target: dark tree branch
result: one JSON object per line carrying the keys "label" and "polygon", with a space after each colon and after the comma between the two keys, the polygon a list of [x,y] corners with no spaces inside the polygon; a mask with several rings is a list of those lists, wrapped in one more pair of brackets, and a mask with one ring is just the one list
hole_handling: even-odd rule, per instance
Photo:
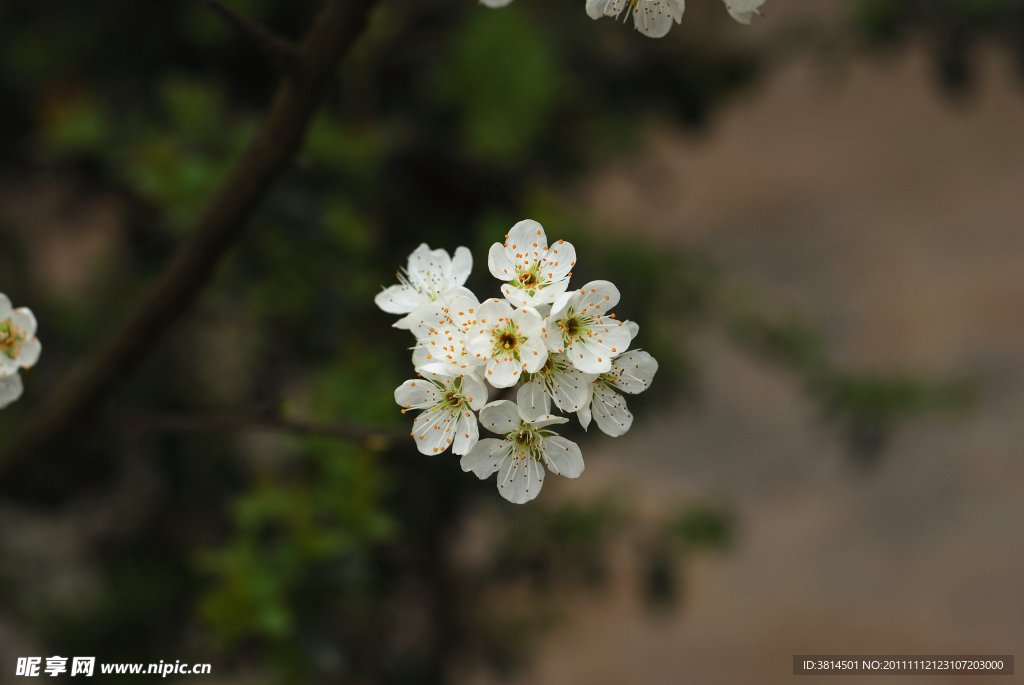
{"label": "dark tree branch", "polygon": [[218,0],[199,0],[217,13],[257,47],[262,52],[267,56],[276,67],[282,70],[296,69],[302,65],[299,59],[298,47],[290,41],[274,33],[257,23],[237,13]]}
{"label": "dark tree branch", "polygon": [[321,422],[256,414],[233,414],[211,415],[184,413],[168,413],[164,414],[129,412],[118,412],[107,415],[107,424],[127,432],[135,433],[161,431],[196,433],[232,432],[256,430],[280,432],[303,436],[310,435],[326,436],[368,442],[382,442],[400,439],[408,439],[409,430],[395,427],[374,427],[345,422]]}
{"label": "dark tree branch", "polygon": [[273,184],[287,167],[302,142],[310,118],[336,65],[361,33],[373,0],[328,0],[297,52],[301,72],[284,71],[265,118],[223,185],[209,201],[198,222],[161,273],[140,298],[111,339],[66,379],[0,454],[0,475],[21,459],[40,453],[67,435],[70,429],[98,412],[120,384],[132,373],[161,337],[193,301],[225,253],[234,244]]}

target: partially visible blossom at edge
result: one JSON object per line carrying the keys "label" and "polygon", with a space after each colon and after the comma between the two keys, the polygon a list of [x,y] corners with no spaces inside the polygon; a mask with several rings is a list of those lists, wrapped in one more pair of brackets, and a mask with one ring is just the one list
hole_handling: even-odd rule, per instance
{"label": "partially visible blossom at edge", "polygon": [[490,8],[498,8],[505,7],[513,1],[511,0],[479,0],[480,4],[482,4]]}
{"label": "partially visible blossom at edge", "polygon": [[[399,284],[386,288],[374,298],[375,304],[385,312],[393,314],[408,314],[421,305],[436,301],[443,295],[472,294],[463,286],[471,272],[473,262],[471,252],[465,247],[457,248],[453,259],[444,249],[431,250],[424,242],[409,256],[407,268],[398,270]],[[408,316],[393,325],[399,328],[408,328]]]}
{"label": "partially visible blossom at edge", "polygon": [[749,25],[755,15],[760,15],[759,8],[763,5],[766,0],[724,0],[727,10],[734,19],[740,23]]}
{"label": "partially visible blossom at edge", "polygon": [[614,438],[628,432],[634,418],[629,411],[624,398],[617,390],[632,394],[639,394],[648,388],[658,368],[658,362],[646,351],[633,350],[625,353],[614,360],[610,371],[594,379],[589,387],[589,396],[585,404],[578,412],[580,422],[584,429],[588,428],[592,416],[602,431]]}
{"label": "partially visible blossom at edge", "polygon": [[474,412],[486,404],[487,390],[481,381],[471,376],[454,378],[415,379],[407,381],[395,391],[395,400],[402,408],[403,413],[411,409],[424,409],[414,421],[413,436],[418,450],[423,454],[435,454],[443,452],[451,445],[454,454],[465,455],[476,445],[479,435],[477,418]]}
{"label": "partially visible blossom at edge", "polygon": [[576,253],[572,244],[559,239],[549,248],[543,227],[537,221],[525,220],[517,223],[509,232],[504,243],[493,243],[488,254],[488,267],[494,277],[506,283],[500,287],[507,300],[517,307],[532,307],[552,303],[567,289],[572,269],[576,262]]}
{"label": "partially visible blossom at edge", "polygon": [[8,377],[16,374],[20,368],[30,368],[37,362],[41,353],[41,344],[36,337],[37,323],[31,309],[23,307],[14,309],[10,300],[5,294],[0,293],[0,377]]}
{"label": "partially visible blossom at edge", "polygon": [[625,11],[626,15],[623,19],[624,24],[631,14],[636,31],[645,36],[655,38],[665,37],[672,26],[672,22],[681,23],[685,7],[684,0],[587,0],[586,11],[591,18],[598,19],[604,16],[612,17],[616,19]]}
{"label": "partially visible blossom at edge", "polygon": [[543,320],[537,311],[528,307],[516,310],[506,301],[491,298],[480,306],[478,319],[469,334],[468,341],[471,354],[486,362],[486,380],[497,389],[514,386],[523,372],[534,373],[542,368],[548,357],[543,338]]}
{"label": "partially visible blossom at edge", "polygon": [[502,497],[514,503],[521,504],[536,498],[542,487],[546,466],[549,471],[570,478],[577,478],[585,470],[580,448],[573,442],[548,429],[550,425],[566,423],[569,419],[548,415],[536,415],[510,401],[502,400],[487,404],[481,411],[481,422],[490,431],[505,437],[501,440],[490,438],[481,440],[461,461],[462,470],[473,472],[482,480],[497,472],[497,486]]}

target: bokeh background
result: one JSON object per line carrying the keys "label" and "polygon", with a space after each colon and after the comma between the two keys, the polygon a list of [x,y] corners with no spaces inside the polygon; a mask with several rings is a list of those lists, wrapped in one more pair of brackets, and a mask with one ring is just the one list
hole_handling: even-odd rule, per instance
{"label": "bokeh background", "polygon": [[[55,451],[19,465],[0,479],[0,683],[13,682],[17,656],[94,655],[102,662],[210,661],[210,683],[789,683],[795,653],[1014,653],[1024,640],[1024,81],[1024,4],[1016,0],[770,0],[751,28],[732,23],[719,0],[692,0],[667,39],[648,40],[610,20],[590,21],[577,0],[519,0],[497,12],[465,0],[382,0],[366,33],[341,65],[302,152],[194,305],[96,420]],[[251,134],[276,80],[265,59],[197,0],[51,0],[45,3],[0,2],[0,290],[37,313],[44,353],[19,402],[0,413],[0,439],[9,439],[74,366],[104,341],[179,243]],[[628,400],[639,420],[624,438],[567,430],[583,447],[587,470],[576,482],[551,479],[536,502],[516,508],[460,468],[455,456],[422,457],[403,439],[298,436],[263,426],[269,416],[397,429],[407,424],[391,394],[410,374],[408,340],[371,301],[416,245],[472,248],[477,265],[469,283],[482,298],[497,290],[485,267],[486,248],[521,218],[537,219],[580,252],[574,282],[607,277],[624,293],[618,313],[641,323],[638,340],[662,362],[651,392]],[[287,36],[300,36],[320,4],[313,0],[233,0],[229,5]],[[974,682],[967,677],[920,677],[921,683]],[[204,417],[243,417],[213,431]]]}

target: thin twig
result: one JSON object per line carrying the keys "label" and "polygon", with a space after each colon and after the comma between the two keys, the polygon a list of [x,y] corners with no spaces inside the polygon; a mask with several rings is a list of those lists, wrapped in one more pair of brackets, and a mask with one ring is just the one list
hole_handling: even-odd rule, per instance
{"label": "thin twig", "polygon": [[164,413],[112,412],[107,415],[107,424],[129,433],[140,433],[162,431],[194,433],[238,432],[249,431],[271,431],[303,436],[325,436],[362,441],[381,442],[409,438],[408,429],[386,426],[368,426],[345,422],[323,422],[284,417],[242,413],[213,415],[190,413]]}
{"label": "thin twig", "polygon": [[306,127],[338,62],[362,32],[373,0],[328,0],[297,52],[302,72],[284,71],[263,122],[219,190],[213,194],[200,218],[167,265],[126,316],[124,322],[103,347],[93,353],[53,393],[0,454],[0,475],[20,460],[43,452],[65,437],[72,428],[99,412],[116,389],[137,367],[175,321],[187,310],[226,252],[233,246],[275,181],[288,166],[305,137]]}
{"label": "thin twig", "polygon": [[290,41],[272,32],[261,25],[239,14],[218,0],[199,0],[217,13],[256,46],[279,69],[294,69],[300,65],[298,47]]}

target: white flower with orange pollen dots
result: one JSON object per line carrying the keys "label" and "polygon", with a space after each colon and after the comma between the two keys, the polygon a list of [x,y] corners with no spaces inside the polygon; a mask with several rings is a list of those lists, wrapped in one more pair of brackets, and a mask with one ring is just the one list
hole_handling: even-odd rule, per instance
{"label": "white flower with orange pollen dots", "polygon": [[575,250],[571,243],[559,240],[549,248],[543,227],[535,221],[526,220],[518,223],[511,229],[504,243],[493,243],[488,254],[488,267],[494,277],[507,283],[500,288],[508,301],[517,307],[535,307],[539,305],[553,303],[557,297],[566,291],[576,258]]}
{"label": "white flower with orange pollen dots", "polygon": [[617,19],[625,11],[624,23],[632,16],[635,29],[643,35],[653,38],[665,37],[671,28],[673,21],[681,23],[685,5],[683,0],[587,0],[586,11],[591,18],[596,19],[607,16]]}
{"label": "white flower with orange pollen dots", "polygon": [[612,359],[625,351],[628,347],[632,337],[630,328],[623,322],[617,321],[611,311],[621,298],[618,289],[609,281],[592,281],[579,290],[566,293],[555,302],[544,326],[544,337],[547,348],[553,352],[565,352],[574,367],[586,373],[599,374],[608,372],[611,367]]}
{"label": "white flower with orange pollen dots", "polygon": [[[424,242],[409,256],[407,268],[398,270],[399,285],[388,286],[373,299],[379,308],[390,314],[407,314],[415,310],[418,306],[436,301],[444,295],[471,294],[468,290],[462,287],[472,270],[472,255],[466,247],[457,248],[453,259],[444,249],[431,250]],[[400,328],[408,328],[408,316],[394,325]]]}
{"label": "white flower with orange pollen dots", "polygon": [[586,429],[589,425],[592,416],[603,432],[613,437],[621,436],[630,429],[633,418],[627,407],[625,399],[618,391],[634,394],[639,394],[648,388],[658,368],[658,362],[646,351],[629,351],[614,360],[610,371],[595,378],[589,386],[588,398],[578,414],[581,425]]}
{"label": "white flower with orange pollen dots", "polygon": [[[593,420],[608,435],[619,436],[629,429],[633,419],[620,392],[635,393],[645,390],[659,367],[647,352],[626,351],[640,328],[632,321],[618,321],[610,311],[619,303],[619,291],[609,281],[593,281],[578,290],[566,290],[576,256],[573,246],[561,240],[549,247],[541,224],[527,220],[513,226],[504,244],[494,243],[487,258],[490,272],[502,281],[505,298],[481,301],[464,286],[473,258],[460,247],[454,260],[445,261],[448,253],[421,245],[411,257],[402,284],[377,295],[377,303],[386,311],[408,314],[396,326],[410,330],[417,342],[412,348],[412,364],[420,377],[407,381],[394,392],[402,411],[423,410],[414,420],[411,436],[419,451],[427,455],[451,451],[461,457],[462,468],[484,479],[497,472],[500,496],[519,504],[537,497],[547,471],[576,479],[584,469],[580,447],[550,429],[569,420],[550,412],[577,413],[585,430]],[[517,401],[501,400],[487,404],[489,388],[514,388]],[[479,422],[504,439],[479,439]],[[7,389],[0,377],[0,404],[21,387]]]}
{"label": "white flower with orange pollen dots", "polygon": [[536,498],[540,491],[547,471],[570,478],[578,478],[585,469],[581,451],[575,443],[550,430],[548,426],[568,422],[565,418],[548,415],[534,415],[512,401],[503,400],[487,404],[481,411],[481,421],[490,432],[505,436],[502,440],[490,438],[480,440],[472,450],[461,459],[463,471],[472,471],[482,480],[497,472],[497,486],[501,496],[513,503],[521,504]]}
{"label": "white flower with orange pollen dots", "polygon": [[477,442],[479,434],[477,418],[474,412],[486,404],[487,390],[481,381],[470,376],[454,378],[442,378],[409,380],[395,390],[395,399],[404,412],[411,409],[420,409],[424,410],[414,421],[412,434],[419,452],[429,455],[443,452],[451,445],[454,454],[466,455]]}
{"label": "white flower with orange pollen dots", "polygon": [[469,333],[469,347],[474,356],[486,362],[486,380],[496,388],[511,387],[518,381],[523,372],[534,373],[540,370],[546,362],[548,354],[543,339],[543,319],[535,309],[527,307],[516,310],[506,301],[491,299],[480,305],[478,322]]}
{"label": "white flower with orange pollen dots", "polygon": [[28,369],[35,365],[41,353],[41,345],[36,336],[37,322],[31,310],[24,307],[14,309],[10,300],[5,294],[0,293],[0,377],[4,378],[17,374],[20,368]]}

